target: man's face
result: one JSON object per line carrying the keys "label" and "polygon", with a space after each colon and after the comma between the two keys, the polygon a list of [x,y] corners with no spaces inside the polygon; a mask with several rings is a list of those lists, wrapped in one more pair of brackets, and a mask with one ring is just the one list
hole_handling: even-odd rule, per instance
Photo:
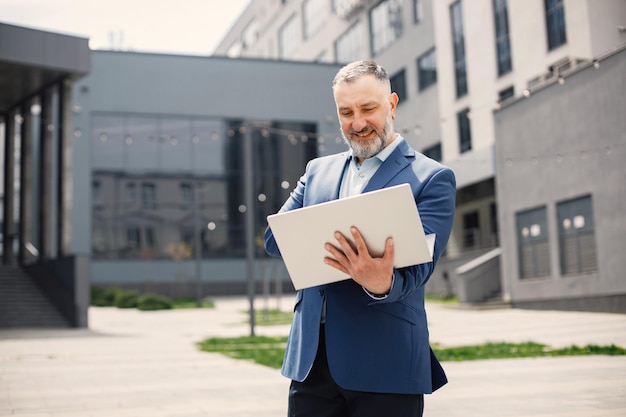
{"label": "man's face", "polygon": [[389,143],[394,134],[393,123],[398,98],[396,94],[391,92],[372,75],[365,75],[349,83],[342,82],[334,86],[334,96],[337,107],[339,121],[341,126],[341,132],[345,142],[351,147],[355,156],[360,162],[364,159],[374,156]]}

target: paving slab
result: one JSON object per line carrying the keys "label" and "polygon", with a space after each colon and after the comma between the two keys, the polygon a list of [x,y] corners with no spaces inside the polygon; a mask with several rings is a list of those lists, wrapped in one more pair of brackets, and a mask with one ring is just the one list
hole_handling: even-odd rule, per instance
{"label": "paving slab", "polygon": [[[252,363],[197,350],[196,343],[208,337],[246,335],[250,333],[246,312],[249,304],[245,297],[222,297],[216,299],[216,308],[149,312],[111,308],[89,308],[89,329],[32,329],[0,330],[0,416],[49,417],[273,417],[286,415],[288,381],[276,370]],[[626,415],[626,357],[586,356],[578,357],[511,359],[443,363],[451,383],[426,398],[425,415],[429,417],[479,416],[484,417],[609,417]],[[488,341],[535,341],[555,347],[591,344],[626,346],[626,315],[613,314],[505,309],[481,311],[428,303],[431,340],[445,346],[481,343]],[[256,300],[256,308],[268,307],[289,310],[294,303],[291,294],[278,299]],[[287,335],[290,326],[255,327],[256,334]]]}

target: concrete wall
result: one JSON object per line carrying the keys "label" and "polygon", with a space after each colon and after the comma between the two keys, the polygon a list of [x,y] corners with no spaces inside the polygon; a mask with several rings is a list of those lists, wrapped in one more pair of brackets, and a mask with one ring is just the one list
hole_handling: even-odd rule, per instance
{"label": "concrete wall", "polygon": [[[626,118],[623,113],[626,105],[626,48],[599,62],[597,69],[592,64],[566,75],[563,85],[556,82],[532,94],[529,98],[519,100],[495,113],[496,130],[497,192],[500,232],[503,251],[502,262],[503,292],[514,303],[531,303],[549,305],[546,301],[562,302],[568,299],[581,305],[581,300],[596,298],[600,304],[609,297],[618,297],[622,310],[626,312],[626,258],[623,253],[626,242],[626,218],[622,212],[626,202],[625,184],[626,180]],[[598,270],[592,274],[561,275],[559,263],[559,239],[556,209],[556,203],[585,195],[592,195]],[[516,213],[541,206],[546,206],[551,266],[550,277],[519,280],[518,243],[516,239]]]}

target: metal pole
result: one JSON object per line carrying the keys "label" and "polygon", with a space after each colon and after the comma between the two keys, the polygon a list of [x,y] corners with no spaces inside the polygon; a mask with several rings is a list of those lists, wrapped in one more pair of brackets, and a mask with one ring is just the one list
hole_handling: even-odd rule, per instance
{"label": "metal pole", "polygon": [[201,268],[202,258],[201,235],[201,227],[198,203],[199,191],[199,181],[195,181],[193,189],[193,205],[194,227],[194,242],[195,264],[195,295],[196,303],[199,308],[202,304],[201,297],[201,275],[202,273]]}
{"label": "metal pole", "polygon": [[244,198],[246,210],[245,211],[245,232],[248,288],[250,324],[250,336],[255,336],[255,321],[254,298],[255,294],[254,279],[254,272],[253,268],[254,260],[255,241],[254,236],[254,207],[253,184],[253,138],[251,128],[247,127],[243,138],[244,142],[243,146],[244,168]]}
{"label": "metal pole", "polygon": [[[3,206],[4,220],[2,228],[3,234],[3,254],[2,263],[5,265],[12,265],[14,261],[13,242],[16,226],[14,220],[14,186],[15,164],[16,160],[15,155],[15,122],[15,112],[12,110],[5,114],[4,121],[4,132],[5,136],[4,149],[4,193]],[[20,200],[20,215],[24,203]],[[20,219],[20,224],[25,224],[24,219]],[[26,237],[20,236],[20,242]],[[25,151],[22,149],[22,156]]]}

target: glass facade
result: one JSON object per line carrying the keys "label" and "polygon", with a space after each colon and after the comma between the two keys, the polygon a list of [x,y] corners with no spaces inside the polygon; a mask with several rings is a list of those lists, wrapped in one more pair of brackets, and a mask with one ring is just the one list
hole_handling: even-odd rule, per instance
{"label": "glass facade", "polygon": [[[255,235],[260,238],[266,226],[266,216],[278,210],[302,173],[307,161],[316,156],[317,148],[316,126],[310,123],[274,122],[253,125],[236,120],[204,118],[95,113],[92,117],[93,199],[93,223],[92,246],[94,259],[124,259],[192,257],[198,248],[204,258],[245,256],[244,215],[247,209],[244,188],[243,144],[245,140],[252,140],[254,160],[253,165]],[[258,245],[257,255],[264,256],[262,245]],[[199,236],[200,246],[194,245]]]}

